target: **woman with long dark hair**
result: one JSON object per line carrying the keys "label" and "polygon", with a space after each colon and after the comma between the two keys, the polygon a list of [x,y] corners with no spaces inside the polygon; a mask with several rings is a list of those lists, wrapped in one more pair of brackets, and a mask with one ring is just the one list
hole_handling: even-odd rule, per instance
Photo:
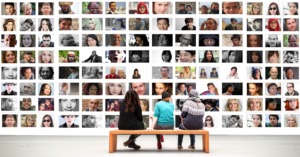
{"label": "woman with long dark hair", "polygon": [[[120,130],[142,130],[146,128],[145,123],[144,125],[142,114],[142,110],[140,104],[140,100],[138,95],[137,92],[132,89],[128,90],[125,96],[124,101],[120,108],[120,116],[119,120],[118,127]],[[141,135],[136,135],[132,134],[134,135],[130,135],[128,140],[123,143],[124,146],[127,146],[136,150],[140,149],[141,147],[135,143],[136,138]]]}

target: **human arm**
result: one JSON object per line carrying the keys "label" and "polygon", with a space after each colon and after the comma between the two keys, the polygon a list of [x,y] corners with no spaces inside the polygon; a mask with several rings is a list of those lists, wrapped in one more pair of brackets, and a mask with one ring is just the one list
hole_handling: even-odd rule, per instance
{"label": "human arm", "polygon": [[200,30],[205,30],[206,22],[205,20],[201,25],[200,28]]}

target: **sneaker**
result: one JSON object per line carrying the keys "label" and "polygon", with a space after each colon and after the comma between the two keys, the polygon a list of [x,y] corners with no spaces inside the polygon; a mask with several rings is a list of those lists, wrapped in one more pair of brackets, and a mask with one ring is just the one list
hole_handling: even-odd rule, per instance
{"label": "sneaker", "polygon": [[137,150],[141,148],[141,146],[135,144],[135,142],[131,142],[128,146],[129,148],[133,148],[133,149]]}
{"label": "sneaker", "polygon": [[133,141],[129,139],[128,140],[123,143],[123,144],[125,147],[132,143]]}
{"label": "sneaker", "polygon": [[181,151],[183,150],[183,147],[182,146],[178,146],[178,150]]}
{"label": "sneaker", "polygon": [[162,134],[160,139],[162,143],[163,141],[164,143],[164,138]]}
{"label": "sneaker", "polygon": [[157,149],[162,149],[162,147],[161,142],[157,142]]}
{"label": "sneaker", "polygon": [[188,150],[195,151],[195,146],[190,146],[189,145]]}

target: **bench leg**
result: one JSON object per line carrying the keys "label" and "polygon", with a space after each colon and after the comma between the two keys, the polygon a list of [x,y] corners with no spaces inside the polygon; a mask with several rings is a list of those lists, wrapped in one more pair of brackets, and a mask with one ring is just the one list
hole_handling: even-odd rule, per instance
{"label": "bench leg", "polygon": [[114,153],[112,152],[116,151],[117,145],[117,135],[115,134],[110,133],[109,136],[109,153]]}
{"label": "bench leg", "polygon": [[205,153],[209,153],[209,134],[203,134],[202,136],[203,146],[203,150]]}

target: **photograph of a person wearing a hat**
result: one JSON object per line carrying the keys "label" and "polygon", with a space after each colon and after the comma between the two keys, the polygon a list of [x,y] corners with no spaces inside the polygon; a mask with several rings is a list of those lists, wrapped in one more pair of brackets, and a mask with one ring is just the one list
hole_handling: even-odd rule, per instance
{"label": "photograph of a person wearing a hat", "polygon": [[12,82],[8,83],[3,83],[3,87],[4,86],[6,90],[5,90],[2,92],[0,93],[3,95],[17,95],[17,93],[15,90],[14,92],[14,88],[16,84],[14,83],[10,83]]}
{"label": "photograph of a person wearing a hat", "polygon": [[64,122],[63,124],[58,127],[60,128],[79,128],[79,125],[74,124],[75,121],[78,116],[79,115],[61,115],[61,117],[65,120],[65,124]]}
{"label": "photograph of a person wearing a hat", "polygon": [[59,2],[59,7],[60,5],[61,10],[59,10],[59,14],[75,14],[72,10],[70,6],[74,3],[72,2]]}

